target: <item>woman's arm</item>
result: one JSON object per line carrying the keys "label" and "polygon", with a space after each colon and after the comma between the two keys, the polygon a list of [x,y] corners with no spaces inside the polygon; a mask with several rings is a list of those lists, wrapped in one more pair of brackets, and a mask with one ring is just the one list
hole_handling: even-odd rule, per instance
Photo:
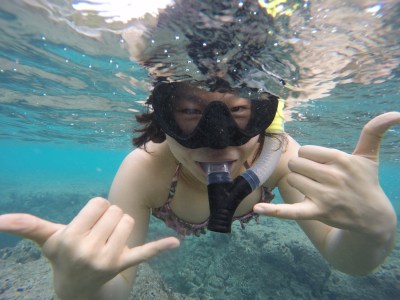
{"label": "woman's arm", "polygon": [[394,210],[390,202],[379,185],[378,172],[378,154],[380,140],[387,129],[392,125],[400,122],[400,113],[393,112],[382,115],[369,122],[363,129],[359,142],[352,156],[348,154],[337,150],[314,146],[300,147],[291,139],[283,160],[287,160],[286,164],[287,168],[278,184],[281,194],[287,204],[259,204],[255,205],[255,211],[266,215],[297,220],[301,227],[324,257],[335,267],[344,272],[352,274],[365,274],[372,271],[383,262],[394,246],[397,220]]}
{"label": "woman's arm", "polygon": [[[140,149],[136,149],[127,156],[122,163],[113,181],[109,194],[109,201],[122,209],[127,214],[135,220],[133,229],[127,241],[128,247],[137,247],[144,243],[149,223],[151,194],[149,190],[156,188],[150,185],[155,180],[155,176],[148,175],[153,168],[150,154]],[[137,265],[122,272],[116,280],[111,282],[104,288],[107,294],[117,288],[124,293],[121,294],[128,296],[136,277]]]}
{"label": "woman's arm", "polygon": [[[149,217],[149,210],[143,197],[146,193],[144,182],[151,180],[150,173],[144,169],[146,162],[137,162],[142,158],[132,153],[122,164],[111,189],[110,197],[114,203],[119,203],[130,208],[128,213],[118,206],[102,198],[93,198],[68,225],[57,224],[26,214],[8,214],[0,216],[0,231],[16,234],[32,240],[41,246],[44,254],[49,260],[53,269],[55,291],[61,299],[127,299],[131,288],[134,276],[134,269],[137,265],[162,251],[179,246],[179,241],[175,238],[167,238],[149,243],[143,244]],[[128,172],[133,163],[136,168]]]}
{"label": "woman's arm", "polygon": [[[132,248],[139,247],[144,244],[148,229],[150,213],[156,199],[164,197],[168,193],[163,189],[165,182],[169,183],[175,171],[176,163],[169,151],[166,143],[160,144],[148,143],[146,146],[147,152],[142,149],[137,149],[131,152],[123,161],[115,177],[110,190],[108,199],[111,203],[120,207],[123,211],[134,219],[134,227],[127,241],[127,245]],[[136,277],[137,265],[136,265],[124,271],[104,288],[105,292],[115,290],[124,291],[123,295],[129,295]],[[179,241],[173,237],[164,239],[169,244],[171,248],[179,246]]]}
{"label": "woman's arm", "polygon": [[[342,224],[338,224],[339,220],[333,220],[334,225],[328,225],[323,222],[331,222],[326,218],[320,218],[324,221],[317,221],[322,215],[318,213],[308,221],[306,217],[302,216],[302,209],[307,210],[307,208],[302,208],[297,212],[294,210],[285,216],[283,216],[284,212],[276,211],[266,215],[276,216],[295,219],[316,247],[332,266],[341,271],[349,274],[360,275],[369,273],[381,264],[393,248],[395,240],[396,228],[396,218],[391,206],[388,202],[386,213],[384,208],[378,215],[361,217],[360,224],[352,224],[353,222],[346,221]],[[287,178],[283,178],[279,185],[282,197],[289,203],[295,203],[301,199],[305,199],[305,196],[300,193],[287,183]],[[346,208],[340,208],[341,204],[337,202],[335,210],[342,210],[345,215]],[[339,214],[340,212],[335,213],[332,208],[331,214]],[[385,198],[376,200],[386,202]],[[354,214],[354,222],[358,222]],[[349,213],[346,217],[352,218]],[[375,209],[379,209],[379,203]],[[367,222],[369,218],[372,222]],[[361,224],[366,224],[365,228]],[[302,200],[296,203],[302,203]]]}

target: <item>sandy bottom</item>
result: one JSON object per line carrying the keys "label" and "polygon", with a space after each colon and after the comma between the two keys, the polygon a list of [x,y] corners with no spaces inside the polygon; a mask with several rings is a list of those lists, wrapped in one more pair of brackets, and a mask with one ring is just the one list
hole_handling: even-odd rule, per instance
{"label": "sandy bottom", "polygon": [[[184,240],[179,248],[162,254],[141,265],[131,299],[139,300],[154,299],[202,299],[206,300],[227,299],[231,300],[302,299],[391,300],[400,299],[400,245],[398,241],[395,248],[382,266],[371,275],[357,277],[346,275],[333,269],[319,254],[295,222],[270,218],[261,218],[261,224],[250,223],[244,231],[239,224],[234,224],[231,234],[208,233],[199,237],[189,237]],[[21,241],[14,246],[7,236],[0,235],[0,299],[55,299],[52,287],[52,278],[50,265],[35,244],[28,241]],[[91,191],[85,194],[75,193],[73,188],[63,193],[58,192],[34,193],[11,193],[2,198],[0,205],[0,213],[15,211],[29,212],[57,222],[68,223],[92,195]],[[149,241],[173,234],[160,220],[152,219],[149,231]]]}
{"label": "sandy bottom", "polygon": [[[12,248],[4,248],[0,250],[0,299],[14,300],[27,299],[41,299],[45,300],[56,299],[53,289],[51,267],[47,260],[42,256],[40,251],[35,244],[29,241],[21,241],[18,245]],[[142,263],[138,273],[138,278],[134,288],[133,287],[130,300],[155,299],[174,299],[189,300],[193,298],[177,293],[168,288],[158,273],[151,269],[147,263]]]}
{"label": "sandy bottom", "polygon": [[[179,249],[163,254],[140,266],[137,282],[132,291],[131,299],[139,300],[154,299],[325,299],[400,299],[400,250],[398,246],[380,269],[371,275],[358,277],[349,276],[332,269],[314,249],[304,237],[301,231],[291,222],[275,220],[268,220],[271,225],[267,228],[263,225],[249,225],[245,231],[235,226],[232,235],[222,235],[210,233],[205,236],[187,238]],[[21,241],[14,247],[7,247],[0,250],[0,299],[56,299],[52,287],[52,277],[50,265],[35,244],[29,241]],[[155,235],[164,235],[163,230],[156,229],[161,224],[153,224]]]}

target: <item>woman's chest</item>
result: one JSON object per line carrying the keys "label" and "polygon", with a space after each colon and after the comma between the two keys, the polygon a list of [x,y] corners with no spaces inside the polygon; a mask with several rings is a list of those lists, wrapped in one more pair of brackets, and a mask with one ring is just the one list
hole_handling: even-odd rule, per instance
{"label": "woman's chest", "polygon": [[[210,215],[210,209],[208,193],[206,186],[202,189],[194,189],[182,183],[177,182],[174,190],[169,193],[169,206],[173,213],[181,219],[188,222],[195,223],[201,223],[208,219]],[[242,216],[252,211],[254,205],[262,199],[262,189],[257,189],[241,201],[235,212],[234,216]],[[221,200],[225,200],[223,196]]]}

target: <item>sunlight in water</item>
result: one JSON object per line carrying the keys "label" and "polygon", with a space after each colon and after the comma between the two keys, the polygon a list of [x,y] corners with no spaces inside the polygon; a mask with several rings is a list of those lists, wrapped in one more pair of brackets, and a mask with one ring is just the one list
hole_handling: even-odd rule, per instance
{"label": "sunlight in water", "polygon": [[166,7],[174,2],[171,0],[160,0],[146,1],[142,2],[131,0],[89,0],[87,1],[78,1],[73,4],[73,8],[79,11],[84,12],[97,12],[99,16],[103,17],[107,23],[117,22],[121,22],[126,23],[133,19],[137,18],[141,18],[147,14],[150,14],[154,16],[158,14],[158,10],[166,8]]}

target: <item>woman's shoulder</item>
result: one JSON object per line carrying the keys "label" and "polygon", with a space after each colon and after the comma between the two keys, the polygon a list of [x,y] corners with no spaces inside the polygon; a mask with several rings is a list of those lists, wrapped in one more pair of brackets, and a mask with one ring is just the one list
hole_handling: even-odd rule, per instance
{"label": "woman's shoulder", "polygon": [[122,163],[131,164],[145,165],[149,167],[153,166],[158,168],[160,163],[162,165],[170,163],[175,164],[175,159],[170,150],[168,145],[165,141],[161,143],[157,143],[149,142],[143,146],[135,149],[128,154]]}
{"label": "woman's shoulder", "polygon": [[160,194],[164,194],[166,188],[170,184],[177,166],[177,162],[170,151],[168,146],[165,142],[160,144],[152,143],[147,143],[145,148],[137,148],[128,154],[122,162],[116,175],[113,184],[118,190],[124,189],[128,194],[134,194],[136,199],[140,199],[150,207],[154,207],[159,201]]}
{"label": "woman's shoulder", "polygon": [[282,148],[282,154],[279,161],[278,165],[268,181],[263,185],[269,187],[276,187],[280,179],[287,175],[290,171],[288,165],[290,160],[298,155],[299,145],[289,134],[285,134],[285,138],[284,138],[281,146]]}

